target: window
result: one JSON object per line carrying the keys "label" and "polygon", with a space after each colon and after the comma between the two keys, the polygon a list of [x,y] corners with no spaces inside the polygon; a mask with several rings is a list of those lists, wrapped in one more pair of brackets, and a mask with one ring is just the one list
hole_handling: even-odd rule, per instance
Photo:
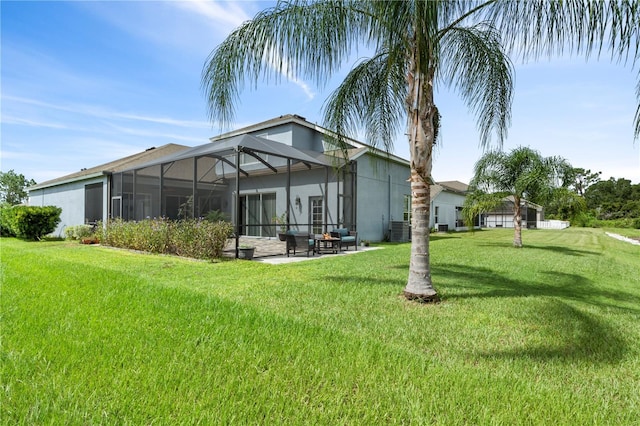
{"label": "window", "polygon": [[463,217],[462,213],[463,209],[463,207],[457,206],[456,209],[456,227],[463,227],[465,226]]}
{"label": "window", "polygon": [[85,207],[84,211],[85,223],[93,223],[97,221],[103,220],[103,183],[96,183],[94,184],[85,185]]}
{"label": "window", "polygon": [[318,234],[323,233],[323,201],[322,197],[310,197],[310,221],[312,229],[311,233]]}
{"label": "window", "polygon": [[434,222],[436,225],[439,221],[439,206],[435,206],[434,209]]}
{"label": "window", "polygon": [[[262,164],[261,162],[252,155],[243,152],[241,153],[240,154],[240,167],[244,166]],[[256,153],[256,155],[260,156],[265,162],[269,163],[269,155],[266,154]]]}
{"label": "window", "polygon": [[407,222],[411,223],[411,195],[404,195],[404,206],[403,219],[406,223]]}

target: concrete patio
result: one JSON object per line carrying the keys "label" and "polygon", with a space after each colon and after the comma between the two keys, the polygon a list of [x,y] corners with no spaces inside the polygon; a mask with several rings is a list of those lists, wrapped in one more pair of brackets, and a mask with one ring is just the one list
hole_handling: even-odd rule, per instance
{"label": "concrete patio", "polygon": [[[288,258],[286,252],[286,243],[276,238],[265,238],[241,236],[239,243],[241,245],[251,246],[255,247],[253,261],[272,264],[280,264],[297,262],[324,258],[354,254],[382,248],[380,247],[365,247],[359,246],[356,251],[353,246],[336,254],[316,254],[307,256],[306,252],[296,254],[295,257],[292,253]],[[230,241],[226,247],[224,252],[226,257],[235,257],[235,239]]]}

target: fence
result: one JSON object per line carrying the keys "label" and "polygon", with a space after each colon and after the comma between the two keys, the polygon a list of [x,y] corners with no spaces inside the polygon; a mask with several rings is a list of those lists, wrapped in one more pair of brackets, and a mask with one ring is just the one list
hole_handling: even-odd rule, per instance
{"label": "fence", "polygon": [[571,222],[567,221],[553,220],[549,220],[547,221],[537,221],[535,226],[539,229],[564,229],[569,227]]}

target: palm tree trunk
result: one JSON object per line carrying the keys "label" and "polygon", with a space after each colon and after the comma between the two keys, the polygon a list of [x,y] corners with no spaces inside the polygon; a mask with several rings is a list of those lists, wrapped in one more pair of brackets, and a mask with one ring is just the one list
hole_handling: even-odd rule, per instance
{"label": "palm tree trunk", "polygon": [[518,248],[522,248],[521,222],[521,210],[520,201],[521,201],[519,197],[514,196],[514,214],[513,218],[514,228],[514,239],[513,243],[514,247]]}
{"label": "palm tree trunk", "polygon": [[[408,78],[409,92],[407,98],[408,124],[411,165],[412,227],[412,239],[410,263],[408,281],[403,293],[407,299],[428,302],[438,301],[439,297],[432,284],[430,269],[429,253],[430,181],[432,165],[432,152],[435,135],[434,117],[437,113],[433,100],[433,72],[428,76],[421,74],[417,69],[415,60],[411,60]],[[413,51],[413,58],[417,57]]]}

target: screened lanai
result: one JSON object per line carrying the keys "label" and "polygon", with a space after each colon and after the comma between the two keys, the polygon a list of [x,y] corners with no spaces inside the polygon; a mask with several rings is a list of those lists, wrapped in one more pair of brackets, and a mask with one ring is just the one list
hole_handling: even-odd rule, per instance
{"label": "screened lanai", "polygon": [[343,226],[355,229],[355,164],[323,153],[300,150],[292,146],[250,135],[245,134],[182,151],[141,166],[112,175],[110,216],[130,220],[162,217],[170,219],[201,218],[222,214],[234,224],[237,236],[275,237],[281,227],[316,233],[326,232],[332,227]]}

